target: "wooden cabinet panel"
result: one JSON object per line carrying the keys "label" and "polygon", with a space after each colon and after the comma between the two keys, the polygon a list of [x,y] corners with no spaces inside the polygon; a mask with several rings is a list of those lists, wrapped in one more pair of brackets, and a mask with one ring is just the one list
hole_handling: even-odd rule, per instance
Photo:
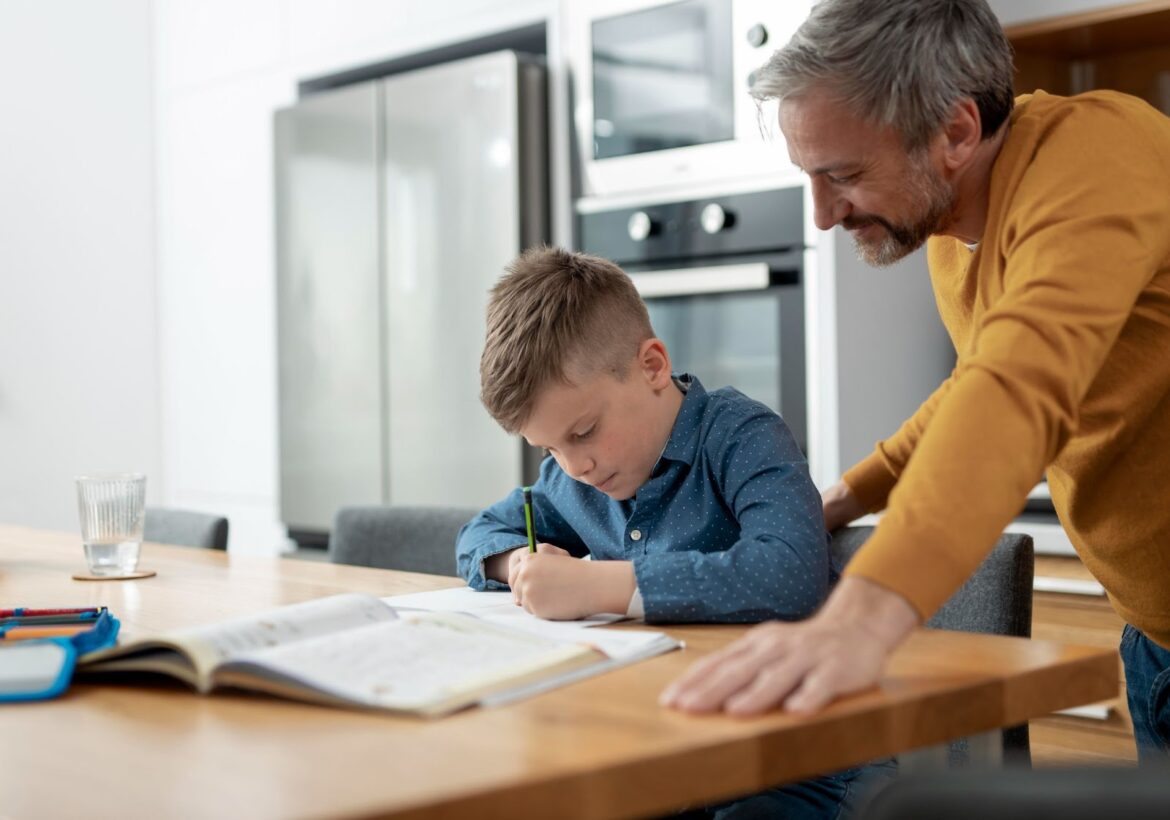
{"label": "wooden cabinet panel", "polygon": [[[1034,766],[1080,764],[1131,764],[1136,760],[1131,721],[1126,707],[1123,669],[1118,658],[1119,698],[1108,703],[1108,716],[1104,719],[1057,714],[1029,722]],[[1033,638],[1117,649],[1125,623],[1114,611],[1105,595],[1033,592]],[[1041,556],[1036,558],[1035,573],[1038,578],[1084,581],[1093,579],[1078,558]]]}

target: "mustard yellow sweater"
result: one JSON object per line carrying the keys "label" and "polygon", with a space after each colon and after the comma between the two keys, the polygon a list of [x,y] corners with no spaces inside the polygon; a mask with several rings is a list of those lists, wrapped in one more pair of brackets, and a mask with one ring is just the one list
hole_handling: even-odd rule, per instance
{"label": "mustard yellow sweater", "polygon": [[986,229],[975,252],[951,237],[932,237],[927,248],[938,309],[959,354],[955,372],[893,436],[843,478],[869,510],[888,509],[872,538],[847,570],[902,594],[927,618],[974,571],[1045,470],[1059,518],[1087,568],[1102,582],[1121,617],[1170,649],[1170,119],[1140,100],[1114,92],[1094,92],[1066,99],[1041,92],[1018,98],[1008,136],[993,167]]}

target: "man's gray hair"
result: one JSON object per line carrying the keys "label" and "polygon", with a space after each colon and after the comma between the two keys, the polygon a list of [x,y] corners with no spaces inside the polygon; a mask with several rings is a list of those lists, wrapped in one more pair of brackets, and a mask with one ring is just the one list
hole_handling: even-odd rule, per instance
{"label": "man's gray hair", "polygon": [[983,139],[993,135],[1008,117],[1013,107],[1012,49],[995,15],[984,0],[821,0],[790,40],[757,73],[752,93],[759,101],[799,96],[813,90],[831,93],[865,121],[891,126],[898,132],[909,151],[923,148],[945,123],[957,102],[964,97],[974,99],[980,112]]}

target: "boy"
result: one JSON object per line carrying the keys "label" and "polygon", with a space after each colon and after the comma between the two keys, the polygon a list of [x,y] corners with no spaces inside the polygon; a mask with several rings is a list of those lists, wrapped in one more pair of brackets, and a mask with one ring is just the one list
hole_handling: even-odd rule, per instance
{"label": "boy", "polygon": [[667,349],[654,335],[645,306],[628,276],[607,260],[553,248],[537,248],[522,254],[492,291],[488,309],[486,345],[481,360],[481,399],[500,425],[548,451],[532,493],[537,552],[528,552],[522,495],[518,489],[474,518],[461,532],[456,547],[459,572],[474,589],[511,589],[518,604],[539,617],[568,620],[603,612],[642,617],[648,622],[754,622],[771,618],[798,619],[811,615],[828,593],[830,568],[820,500],[798,447],[779,415],[728,387],[708,393],[693,376],[673,376]]}
{"label": "boy", "polygon": [[[461,530],[456,547],[459,572],[476,590],[510,587],[518,604],[544,619],[573,619],[604,612],[643,617],[648,622],[753,622],[771,618],[800,619],[812,614],[828,593],[831,571],[819,493],[809,477],[805,460],[780,416],[729,387],[708,392],[691,375],[673,376],[668,352],[651,328],[646,307],[628,276],[609,261],[552,247],[526,251],[493,289],[488,305],[486,345],[481,359],[481,399],[500,426],[549,451],[532,492],[537,552],[529,552],[522,494],[519,489],[479,514]],[[757,817],[836,818],[893,774],[893,762],[885,761],[775,789],[704,811],[718,820]]]}

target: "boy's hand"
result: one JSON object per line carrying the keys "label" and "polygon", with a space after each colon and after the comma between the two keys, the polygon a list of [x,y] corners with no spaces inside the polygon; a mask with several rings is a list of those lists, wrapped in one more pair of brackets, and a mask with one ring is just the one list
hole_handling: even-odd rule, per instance
{"label": "boy's hand", "polygon": [[866,514],[867,511],[848,486],[842,481],[826,489],[822,495],[823,509],[827,531],[831,532]]}
{"label": "boy's hand", "polygon": [[632,564],[618,561],[590,562],[577,559],[564,550],[550,544],[538,544],[536,553],[518,550],[519,555],[510,556],[509,582],[517,604],[538,617],[557,620],[571,620],[603,612],[624,613],[634,592],[635,582]]}

